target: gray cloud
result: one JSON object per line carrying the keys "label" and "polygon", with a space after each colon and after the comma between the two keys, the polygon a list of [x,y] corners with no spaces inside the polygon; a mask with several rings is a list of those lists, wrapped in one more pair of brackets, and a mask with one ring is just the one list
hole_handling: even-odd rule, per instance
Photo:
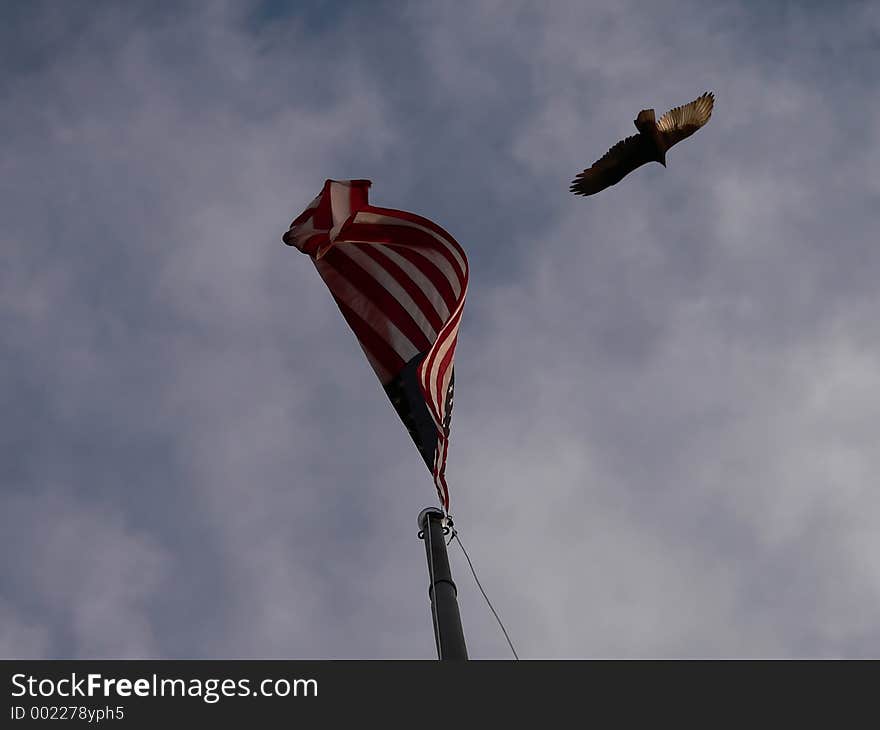
{"label": "gray cloud", "polygon": [[50,488],[43,493],[7,498],[3,519],[3,534],[17,547],[14,555],[7,553],[4,562],[4,579],[11,584],[16,602],[53,623],[52,644],[47,645],[47,629],[15,616],[8,603],[3,613],[12,612],[12,628],[4,632],[4,643],[13,654],[108,656],[156,656],[156,646],[150,609],[161,592],[169,558],[165,551],[150,537],[131,527],[117,510],[73,498],[62,489]]}
{"label": "gray cloud", "polygon": [[[457,360],[457,395],[449,469],[453,511],[480,574],[524,656],[876,656],[880,573],[873,431],[880,358],[876,313],[880,258],[874,240],[880,111],[867,70],[877,58],[878,14],[865,3],[828,12],[818,7],[674,4],[651,11],[615,4],[474,2],[452,13],[442,5],[314,8],[289,16],[260,5],[225,3],[203,7],[29,6],[11,13],[2,116],[3,270],[0,277],[4,412],[12,414],[1,434],[4,568],[0,575],[0,652],[7,656],[432,657],[423,550],[415,535],[415,516],[433,497],[428,474],[308,260],[279,243],[280,234],[329,177],[370,177],[374,202],[426,214],[452,232],[470,253],[472,281]],[[668,170],[646,168],[593,199],[575,200],[566,193],[569,179],[632,128],[630,121],[643,105],[665,110],[708,89],[719,97],[711,124],[670,154]],[[465,629],[473,657],[505,656],[506,647],[453,545]],[[657,21],[670,8],[680,22]]]}

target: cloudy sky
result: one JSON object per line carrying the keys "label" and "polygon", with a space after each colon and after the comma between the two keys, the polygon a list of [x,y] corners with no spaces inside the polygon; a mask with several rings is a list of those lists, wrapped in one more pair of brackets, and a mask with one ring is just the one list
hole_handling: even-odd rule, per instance
{"label": "cloudy sky", "polygon": [[[0,10],[0,394],[0,657],[431,658],[435,656],[417,514],[436,500],[429,474],[311,263],[279,238],[328,178],[371,178],[371,203],[425,214],[453,234],[470,255],[471,285],[456,360],[456,405],[448,470],[453,514],[484,585],[524,658],[653,657],[852,657],[880,655],[880,245],[880,99],[876,92],[880,23],[878,4],[470,0],[461,3],[381,2],[42,3],[6,0]],[[668,170],[652,164],[591,199],[568,195],[569,180],[625,135],[640,108],[669,109],[708,90],[718,97],[711,123],[668,155]],[[470,655],[479,659],[511,656],[455,544],[450,549]]]}

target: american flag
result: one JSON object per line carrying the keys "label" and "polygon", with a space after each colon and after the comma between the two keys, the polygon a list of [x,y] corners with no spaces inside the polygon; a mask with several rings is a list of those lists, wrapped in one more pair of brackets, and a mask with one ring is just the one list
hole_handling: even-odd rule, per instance
{"label": "american flag", "polygon": [[368,205],[369,180],[326,181],[322,190],[284,234],[283,241],[311,257],[430,470],[442,505],[448,513],[449,497],[445,474],[454,386],[453,360],[468,282],[468,262],[462,247],[445,231],[429,219],[407,212]]}

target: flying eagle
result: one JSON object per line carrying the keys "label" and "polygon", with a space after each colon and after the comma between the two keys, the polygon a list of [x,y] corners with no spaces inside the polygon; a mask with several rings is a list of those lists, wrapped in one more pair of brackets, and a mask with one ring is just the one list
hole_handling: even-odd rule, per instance
{"label": "flying eagle", "polygon": [[656,122],[654,109],[641,110],[634,122],[639,134],[627,138],[617,143],[600,159],[575,177],[569,190],[576,195],[592,195],[618,182],[629,173],[644,164],[654,161],[666,166],[665,154],[672,146],[691,135],[709,121],[713,108],[715,96],[709,91],[688,104],[671,109]]}

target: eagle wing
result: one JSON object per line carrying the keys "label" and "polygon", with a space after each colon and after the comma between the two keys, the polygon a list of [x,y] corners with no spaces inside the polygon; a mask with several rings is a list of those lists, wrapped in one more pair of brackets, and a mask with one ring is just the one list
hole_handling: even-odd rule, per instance
{"label": "eagle wing", "polygon": [[592,195],[618,182],[628,174],[640,166],[654,159],[654,151],[652,142],[640,133],[619,142],[609,149],[607,153],[590,167],[577,175],[571,184],[569,191],[577,195]]}
{"label": "eagle wing", "polygon": [[714,94],[708,91],[690,103],[674,108],[663,115],[657,123],[657,127],[666,149],[689,136],[707,123],[711,116],[714,104]]}

